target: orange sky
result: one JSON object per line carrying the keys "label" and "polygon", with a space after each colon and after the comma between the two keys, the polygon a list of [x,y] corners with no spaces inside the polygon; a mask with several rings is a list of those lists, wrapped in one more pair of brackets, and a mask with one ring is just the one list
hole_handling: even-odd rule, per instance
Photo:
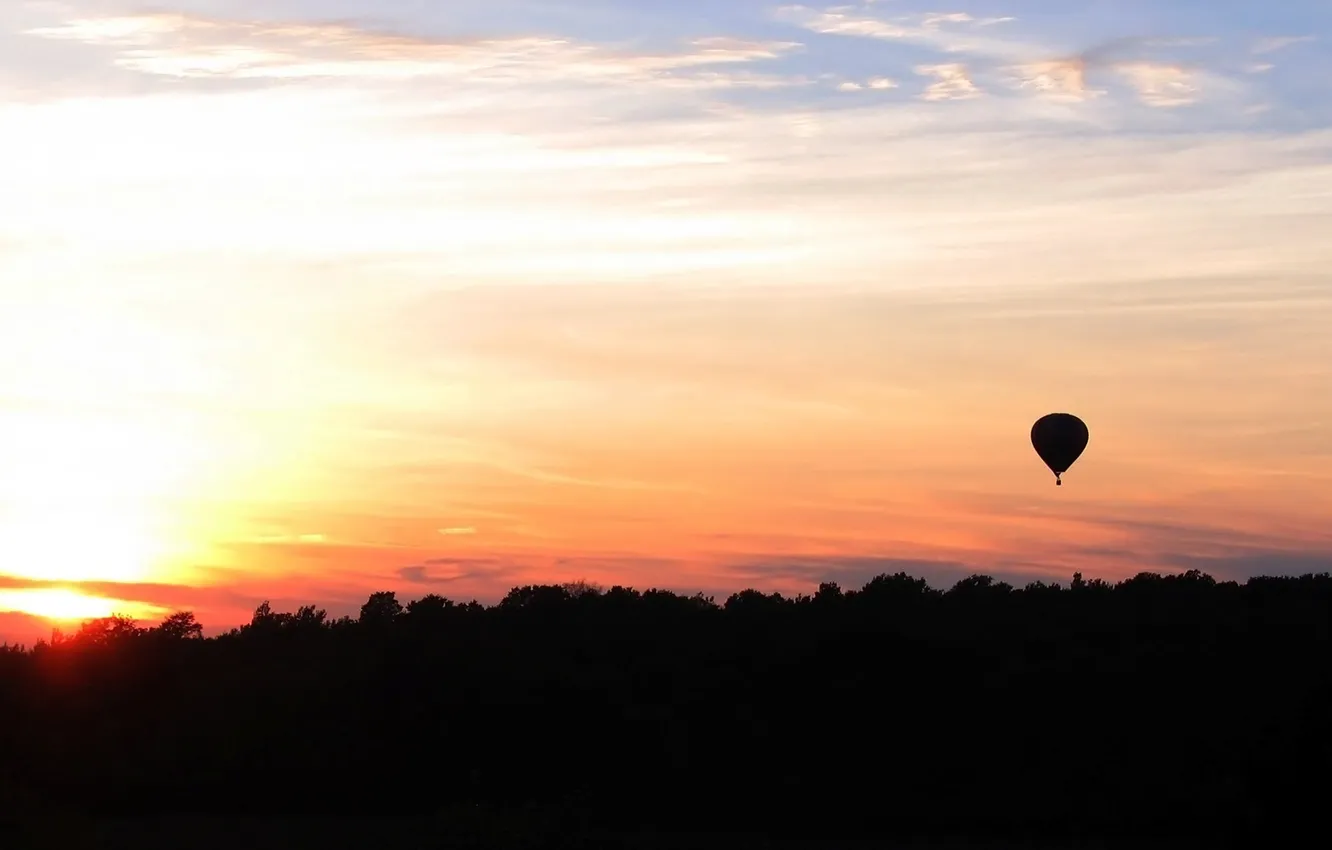
{"label": "orange sky", "polygon": [[[725,593],[747,585],[793,592],[904,569],[945,585],[975,570],[1017,580],[1201,567],[1221,577],[1321,569],[1332,560],[1332,344],[1328,343],[1332,135],[1281,120],[1280,110],[1239,114],[1237,86],[1201,85],[1194,100],[1115,92],[993,91],[958,97],[873,86],[882,100],[843,102],[788,81],[743,99],[717,80],[749,85],[741,67],[787,51],[700,29],[705,54],[601,48],[592,37],[545,44],[386,40],[372,31],[297,20],[258,32],[243,19],[97,18],[23,2],[0,15],[0,41],[28,51],[0,70],[29,83],[0,94],[0,640],[29,639],[49,626],[22,613],[84,617],[119,609],[149,619],[186,606],[212,628],[240,623],[261,599],[350,613],[374,589],[494,601],[515,584],[577,579]],[[1029,447],[1028,428],[1039,415],[1067,409],[1089,422],[1092,444],[1060,490]],[[54,73],[76,60],[120,69],[104,86]],[[724,55],[733,77],[670,75]],[[240,71],[232,60],[262,42],[269,58]]]}

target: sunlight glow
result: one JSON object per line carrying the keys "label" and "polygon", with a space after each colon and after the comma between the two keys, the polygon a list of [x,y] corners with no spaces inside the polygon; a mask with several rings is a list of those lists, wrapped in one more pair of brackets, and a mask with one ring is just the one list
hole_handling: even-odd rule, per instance
{"label": "sunlight glow", "polygon": [[33,589],[29,590],[0,590],[0,611],[14,611],[58,621],[77,621],[102,618],[120,614],[138,619],[151,616],[159,611],[156,607],[134,602],[87,595],[66,589]]}
{"label": "sunlight glow", "polygon": [[180,546],[175,531],[188,520],[185,505],[203,488],[202,476],[217,465],[218,438],[189,405],[215,386],[180,337],[135,321],[129,311],[39,304],[8,312],[0,321],[4,350],[14,353],[0,364],[0,383],[7,395],[0,411],[0,573],[44,581],[150,581],[169,573],[172,555]]}
{"label": "sunlight glow", "polygon": [[172,551],[169,530],[172,494],[183,484],[189,458],[184,446],[148,423],[110,416],[35,415],[0,419],[0,563],[5,574],[44,581],[147,581],[157,575]]}

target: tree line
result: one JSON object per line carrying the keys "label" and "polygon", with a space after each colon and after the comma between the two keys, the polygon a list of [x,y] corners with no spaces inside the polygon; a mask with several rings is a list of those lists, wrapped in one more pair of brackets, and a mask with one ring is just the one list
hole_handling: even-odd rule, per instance
{"label": "tree line", "polygon": [[402,605],[393,591],[371,594],[356,617],[332,618],[316,605],[280,613],[264,602],[244,626],[208,639],[191,612],[178,612],[149,628],[121,616],[86,622],[74,633],[0,651],[0,807],[96,817],[177,814],[415,814],[475,809],[554,813],[561,835],[595,827],[662,830],[728,828],[811,835],[1224,836],[1263,834],[1312,822],[1326,802],[1332,768],[1327,725],[1332,713],[1332,576],[1325,574],[1223,582],[1195,570],[1175,576],[1145,573],[1115,584],[1076,575],[1068,586],[1038,582],[1020,588],[977,574],[943,592],[908,574],[881,575],[854,591],[829,583],[798,597],[747,589],[726,599],[580,584],[518,587],[493,607],[431,595]]}

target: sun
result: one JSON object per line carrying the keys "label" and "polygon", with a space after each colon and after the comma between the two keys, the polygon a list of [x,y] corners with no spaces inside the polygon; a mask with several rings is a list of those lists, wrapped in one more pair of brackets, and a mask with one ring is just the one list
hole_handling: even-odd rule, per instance
{"label": "sun", "polygon": [[90,288],[83,299],[53,298],[38,290],[0,312],[0,354],[0,395],[0,575],[10,587],[70,587],[75,591],[115,596],[128,590],[78,588],[80,582],[178,584],[197,581],[219,555],[213,545],[233,521],[230,513],[260,480],[267,482],[290,461],[279,449],[284,431],[262,415],[250,419],[248,361],[234,362],[232,351],[191,326],[177,326],[167,305],[121,303]]}
{"label": "sun", "polygon": [[130,506],[71,506],[19,509],[0,519],[0,555],[3,559],[3,574],[45,581],[83,582],[104,581],[129,583],[147,581],[157,572],[168,549],[153,533],[147,516]]}
{"label": "sun", "polygon": [[186,453],[162,428],[142,419],[108,414],[88,416],[44,412],[0,420],[0,574],[39,581],[72,582],[102,581],[134,583],[153,580],[166,568],[173,549],[171,536],[172,496],[188,466]]}

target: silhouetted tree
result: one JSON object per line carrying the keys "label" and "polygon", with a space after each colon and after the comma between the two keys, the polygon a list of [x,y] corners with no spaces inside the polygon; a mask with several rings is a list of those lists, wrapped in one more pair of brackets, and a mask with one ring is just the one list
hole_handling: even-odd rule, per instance
{"label": "silhouetted tree", "polygon": [[816,593],[813,598],[815,602],[822,604],[835,604],[841,601],[843,597],[842,588],[835,582],[825,582],[820,584]]}
{"label": "silhouetted tree", "polygon": [[1192,571],[1176,575],[1143,573],[1116,584],[1076,574],[1068,587],[1036,580],[1019,589],[988,576],[969,576],[944,592],[904,573],[875,577],[854,591],[826,581],[811,594],[786,595],[746,589],[726,599],[578,583],[514,588],[494,607],[429,595],[402,605],[393,591],[371,594],[355,619],[308,605],[286,614],[261,603],[246,625],[209,639],[191,612],[176,612],[149,630],[122,616],[96,620],[30,648],[0,647],[0,783],[73,813],[375,813],[494,812],[494,822],[546,823],[552,846],[569,846],[574,827],[663,828],[675,824],[830,837],[839,832],[881,836],[932,833],[1066,837],[1183,835],[1261,838],[1315,822],[1329,791],[1329,745],[1324,729],[1332,704],[1332,576],[1268,577],[1237,584]]}
{"label": "silhouetted tree", "polygon": [[390,624],[404,613],[404,608],[398,600],[395,592],[379,592],[371,595],[361,608],[359,621],[364,625],[379,626],[386,626]]}
{"label": "silhouetted tree", "polygon": [[431,594],[408,603],[406,607],[407,613],[414,617],[430,618],[443,613],[455,607],[455,602],[446,598],[435,594]]}
{"label": "silhouetted tree", "polygon": [[197,622],[193,612],[181,611],[167,616],[159,626],[155,627],[152,631],[161,636],[173,640],[196,639],[203,638],[203,626]]}
{"label": "silhouetted tree", "polygon": [[240,632],[261,635],[267,635],[280,630],[290,618],[291,614],[275,612],[268,601],[264,601],[256,609],[248,626],[243,626]]}
{"label": "silhouetted tree", "polygon": [[123,615],[113,615],[109,617],[85,621],[71,640],[76,643],[87,646],[103,646],[135,638],[143,634],[145,630],[139,627],[134,619]]}

